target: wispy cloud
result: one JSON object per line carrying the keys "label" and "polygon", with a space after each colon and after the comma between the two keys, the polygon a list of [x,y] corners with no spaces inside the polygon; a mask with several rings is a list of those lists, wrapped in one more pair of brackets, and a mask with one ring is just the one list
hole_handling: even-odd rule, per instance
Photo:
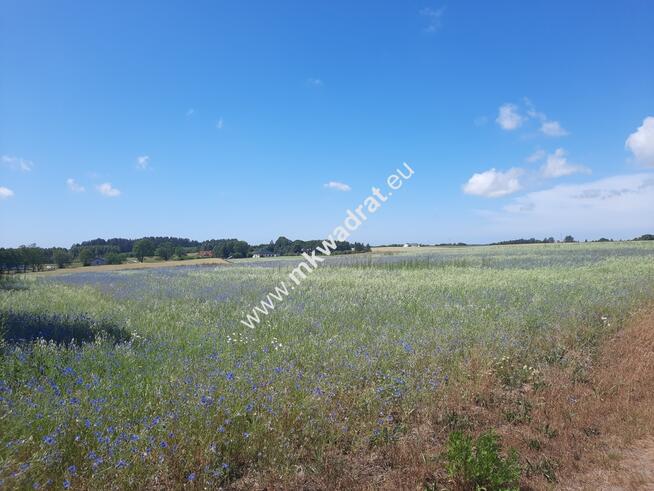
{"label": "wispy cloud", "polygon": [[520,190],[521,186],[519,178],[525,171],[519,168],[512,168],[505,172],[498,171],[494,168],[481,173],[475,173],[467,182],[463,187],[463,193],[491,198],[496,198],[505,196],[516,192]]}
{"label": "wispy cloud", "polygon": [[14,192],[10,189],[6,187],[2,186],[0,186],[0,199],[7,199],[13,196],[14,196]]}
{"label": "wispy cloud", "polygon": [[186,117],[192,117],[196,114],[196,110],[193,108],[189,108],[186,112]]}
{"label": "wispy cloud", "polygon": [[498,114],[496,121],[501,128],[505,130],[510,131],[517,129],[530,120],[536,120],[540,123],[539,131],[546,136],[555,137],[567,136],[569,132],[563,128],[561,124],[557,121],[549,119],[546,114],[537,110],[531,100],[525,97],[524,100],[524,107],[522,108],[516,104],[510,103],[505,103],[499,107]]}
{"label": "wispy cloud", "polygon": [[106,182],[101,184],[96,187],[97,191],[104,196],[109,197],[118,197],[122,193],[118,189],[113,187],[110,182]]}
{"label": "wispy cloud", "polygon": [[546,136],[559,137],[565,136],[569,134],[565,129],[561,127],[560,123],[557,121],[544,121],[541,125],[540,129],[541,133],[545,134]]}
{"label": "wispy cloud", "polygon": [[326,188],[331,189],[339,191],[346,192],[351,190],[351,187],[347,184],[341,182],[335,181],[330,181],[323,186]]}
{"label": "wispy cloud", "polygon": [[585,166],[568,162],[567,153],[563,148],[557,148],[553,154],[548,155],[545,163],[541,168],[541,173],[544,178],[555,178],[580,173],[590,174],[591,172],[589,168]]}
{"label": "wispy cloud", "polygon": [[556,186],[549,189],[528,193],[514,199],[500,211],[489,211],[483,214],[490,219],[487,227],[495,233],[508,233],[526,236],[575,233],[606,235],[623,231],[626,235],[634,230],[642,230],[643,224],[651,223],[651,211],[654,207],[654,173],[644,174],[620,175],[581,184]]}
{"label": "wispy cloud", "polygon": [[324,85],[323,81],[319,78],[308,78],[307,81],[308,84],[315,87],[321,87]]}
{"label": "wispy cloud", "polygon": [[524,160],[529,163],[533,163],[543,160],[546,155],[546,154],[545,150],[538,148],[540,149],[537,149],[530,155]]}
{"label": "wispy cloud", "polygon": [[438,31],[442,26],[442,18],[445,11],[445,6],[438,9],[434,9],[427,7],[420,10],[420,15],[427,19],[427,25],[424,30],[430,33],[434,33]]}
{"label": "wispy cloud", "polygon": [[510,103],[506,103],[499,107],[498,114],[496,121],[501,128],[507,131],[511,131],[520,127],[526,119],[520,113],[517,105]]}
{"label": "wispy cloud", "polygon": [[34,165],[32,161],[23,158],[12,156],[7,155],[3,155],[1,158],[2,164],[6,167],[12,170],[16,170],[24,172],[28,172],[31,171]]}
{"label": "wispy cloud", "polygon": [[146,170],[149,166],[150,157],[148,155],[144,155],[142,156],[138,156],[136,160],[136,165],[137,169],[142,170]]}
{"label": "wispy cloud", "polygon": [[69,177],[66,181],[67,186],[70,191],[78,193],[86,191],[85,190],[84,186],[77,183],[75,179]]}
{"label": "wispy cloud", "polygon": [[216,123],[216,129],[221,130],[224,128],[224,121],[222,117],[220,117],[218,121]]}
{"label": "wispy cloud", "polygon": [[654,117],[648,116],[643,121],[642,125],[633,133],[628,137],[625,143],[625,147],[632,152],[637,163],[646,166],[654,167]]}

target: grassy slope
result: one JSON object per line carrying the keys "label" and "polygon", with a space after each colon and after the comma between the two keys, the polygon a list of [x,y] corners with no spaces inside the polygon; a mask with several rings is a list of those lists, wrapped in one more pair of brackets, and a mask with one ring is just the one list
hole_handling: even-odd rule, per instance
{"label": "grassy slope", "polygon": [[[247,486],[273,482],[346,488],[384,476],[390,486],[401,477],[377,467],[377,463],[399,473],[407,471],[406,448],[397,446],[411,436],[425,431],[433,451],[419,454],[426,464],[413,477],[418,483],[439,479],[438,443],[457,425],[473,430],[480,426],[466,410],[476,389],[514,376],[521,380],[524,363],[544,372],[552,368],[584,372],[583,360],[591,358],[599,340],[611,334],[635,307],[654,298],[654,248],[648,244],[628,244],[475,248],[444,252],[428,261],[407,255],[407,262],[324,268],[316,272],[256,330],[246,329],[237,322],[285,273],[284,269],[224,268],[213,271],[130,271],[101,275],[72,275],[67,285],[36,280],[29,290],[0,292],[0,308],[31,312],[82,313],[126,326],[135,336],[132,344],[116,347],[104,342],[73,350],[44,344],[27,349],[7,348],[0,369],[4,390],[0,408],[2,478],[12,485],[69,480],[81,487],[127,486],[134,482],[173,487],[193,476],[193,484]],[[504,399],[497,414],[520,411],[520,399]],[[499,370],[496,362],[507,355],[515,361]],[[490,379],[475,378],[474,374],[493,374]],[[75,476],[67,468],[76,465]]]}

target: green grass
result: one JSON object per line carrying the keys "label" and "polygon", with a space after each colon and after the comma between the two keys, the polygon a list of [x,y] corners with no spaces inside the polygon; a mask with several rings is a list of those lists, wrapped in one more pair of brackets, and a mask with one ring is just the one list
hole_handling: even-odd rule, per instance
{"label": "green grass", "polygon": [[[280,473],[292,473],[298,463],[319,473],[328,462],[323,452],[332,445],[349,452],[385,444],[410,430],[405,423],[414,409],[439,397],[441,387],[457,377],[463,360],[472,352],[487,359],[491,369],[507,356],[515,366],[539,369],[550,363],[562,363],[569,345],[592,351],[598,340],[620,326],[630,311],[654,298],[654,243],[617,243],[419,250],[410,254],[335,260],[313,273],[253,331],[238,322],[287,272],[292,262],[275,261],[271,268],[247,264],[232,267],[90,273],[26,279],[29,288],[0,290],[0,311],[18,313],[22,316],[68,316],[100,320],[131,334],[129,342],[118,344],[102,338],[80,346],[44,342],[3,344],[0,371],[0,478],[8,488],[47,484],[89,487],[179,486],[190,480],[199,485],[224,485],[253,469],[275,468]],[[533,374],[506,372],[507,385]]]}

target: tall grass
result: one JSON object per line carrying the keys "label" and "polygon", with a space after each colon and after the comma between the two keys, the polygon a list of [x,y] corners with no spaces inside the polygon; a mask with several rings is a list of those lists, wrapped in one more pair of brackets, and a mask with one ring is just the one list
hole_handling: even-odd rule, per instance
{"label": "tall grass", "polygon": [[410,430],[406,423],[416,407],[438,398],[440,389],[457,375],[461,363],[473,351],[493,362],[504,355],[536,367],[555,361],[571,342],[590,345],[617,326],[632,308],[654,298],[654,246],[613,244],[601,246],[461,249],[395,256],[363,263],[340,263],[316,271],[252,331],[238,322],[261,296],[286,275],[287,267],[233,267],[78,274],[31,282],[29,289],[0,291],[0,311],[30,316],[82,317],[122,327],[131,336],[118,344],[104,337],[78,345],[43,341],[3,344],[0,366],[0,478],[6,487],[23,487],[50,484],[56,487],[177,487],[184,483],[205,486],[225,485],[252,469],[274,467],[279,472],[293,472],[296,465],[308,465],[317,473],[326,462],[322,451],[335,445],[347,452],[382,444]]}

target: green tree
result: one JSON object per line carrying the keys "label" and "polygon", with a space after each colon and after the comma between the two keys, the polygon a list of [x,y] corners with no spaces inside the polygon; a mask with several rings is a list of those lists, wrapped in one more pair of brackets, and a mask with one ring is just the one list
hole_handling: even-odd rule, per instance
{"label": "green tree", "polygon": [[155,255],[159,257],[165,261],[168,261],[172,256],[174,251],[173,246],[170,242],[165,242],[158,247],[155,252]]}
{"label": "green tree", "polygon": [[72,261],[70,255],[66,249],[55,249],[53,252],[53,260],[58,268],[63,268]]}
{"label": "green tree", "polygon": [[177,246],[174,251],[174,255],[178,257],[177,258],[181,260],[182,259],[186,256],[186,253],[183,247],[179,246]]}
{"label": "green tree", "polygon": [[154,244],[148,239],[140,239],[134,243],[132,251],[139,261],[143,262],[144,258],[150,256],[154,255]]}
{"label": "green tree", "polygon": [[95,256],[92,249],[87,247],[84,247],[80,250],[79,255],[79,259],[83,266],[89,266],[91,261],[94,257]]}
{"label": "green tree", "polygon": [[566,243],[571,243],[575,242],[575,240],[573,236],[569,235],[565,236],[565,237],[563,241]]}
{"label": "green tree", "polygon": [[123,260],[123,258],[120,253],[112,252],[106,255],[107,264],[111,264],[115,265],[118,264],[122,264]]}
{"label": "green tree", "polygon": [[240,258],[247,257],[250,249],[250,247],[248,243],[244,241],[236,241],[233,245],[233,257]]}

